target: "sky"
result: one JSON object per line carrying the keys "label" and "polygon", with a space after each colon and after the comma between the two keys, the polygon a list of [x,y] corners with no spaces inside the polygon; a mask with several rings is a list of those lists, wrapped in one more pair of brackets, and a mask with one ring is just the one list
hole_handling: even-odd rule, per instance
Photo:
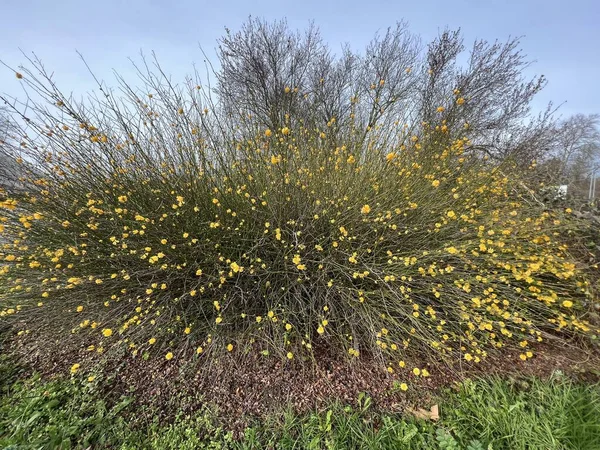
{"label": "sky", "polygon": [[[166,0],[106,0],[91,2],[76,0],[0,0],[0,61],[14,69],[26,61],[24,55],[35,53],[54,76],[62,92],[73,92],[78,98],[94,88],[94,82],[77,53],[82,54],[97,77],[114,86],[113,69],[134,82],[133,70],[129,58],[137,59],[141,53],[156,52],[162,67],[178,82],[192,72],[194,63],[202,67],[204,59],[200,45],[214,61],[216,42],[227,27],[235,32],[250,15],[270,20],[286,18],[291,28],[304,30],[311,20],[320,28],[324,38],[335,51],[347,42],[353,50],[361,50],[374,35],[401,20],[407,21],[411,31],[428,42],[446,28],[461,28],[467,45],[478,39],[503,41],[512,36],[522,36],[522,49],[534,63],[527,71],[528,76],[544,74],[550,83],[534,102],[534,109],[542,110],[549,101],[562,105],[559,111],[564,117],[577,113],[592,114],[600,111],[600,0],[423,0],[417,1],[347,0],[342,2],[303,0],[236,1]],[[9,69],[0,65],[0,92],[22,98],[20,83]]]}

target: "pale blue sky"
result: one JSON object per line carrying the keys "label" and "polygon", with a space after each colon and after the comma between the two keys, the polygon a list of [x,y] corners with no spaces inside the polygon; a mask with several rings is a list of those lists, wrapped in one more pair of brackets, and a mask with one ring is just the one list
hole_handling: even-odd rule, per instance
{"label": "pale blue sky", "polygon": [[[203,58],[198,45],[213,53],[216,39],[222,35],[225,25],[235,31],[249,15],[271,19],[287,18],[291,27],[304,28],[312,18],[332,48],[339,49],[342,42],[348,42],[354,50],[361,49],[377,30],[381,30],[401,19],[407,20],[412,31],[428,41],[447,26],[452,28],[461,27],[468,44],[476,38],[505,40],[509,36],[523,36],[522,49],[536,61],[529,74],[545,74],[550,83],[535,104],[542,108],[550,99],[556,103],[567,102],[561,110],[564,115],[575,113],[600,113],[600,0],[475,0],[367,1],[349,0],[345,2],[310,1],[278,1],[106,0],[97,1],[67,0],[0,0],[0,59],[13,67],[25,61],[18,48],[26,52],[37,52],[49,70],[54,71],[60,88],[80,95],[93,88],[92,80],[75,52],[79,50],[86,58],[97,75],[113,85],[112,68],[127,76],[132,71],[127,57],[136,57],[141,49],[147,54],[154,50],[165,69],[178,81],[191,72],[192,62],[202,63]],[[0,91],[16,95],[20,92],[19,83],[11,72],[0,67]]]}

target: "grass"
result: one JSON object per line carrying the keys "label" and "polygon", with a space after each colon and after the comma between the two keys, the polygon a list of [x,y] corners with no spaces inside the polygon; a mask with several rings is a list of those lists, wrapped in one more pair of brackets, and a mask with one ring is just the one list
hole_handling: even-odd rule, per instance
{"label": "grass", "polygon": [[410,414],[391,414],[377,410],[369,397],[361,395],[352,407],[335,403],[307,414],[297,415],[290,410],[275,414],[260,422],[249,421],[248,427],[235,433],[225,430],[214,411],[205,407],[194,413],[180,412],[167,420],[159,418],[160,406],[135,407],[135,394],[117,397],[108,402],[95,383],[75,377],[67,378],[43,379],[38,375],[22,378],[19,369],[5,356],[0,361],[1,392],[0,403],[0,447],[8,449],[64,449],[71,448],[152,449],[251,449],[266,448],[289,449],[455,449],[482,450],[487,449],[592,450],[600,448],[600,384],[580,384],[558,373],[546,380],[532,378],[513,380],[494,378],[471,380],[439,393],[435,401],[439,404],[440,418],[438,422],[414,417]]}

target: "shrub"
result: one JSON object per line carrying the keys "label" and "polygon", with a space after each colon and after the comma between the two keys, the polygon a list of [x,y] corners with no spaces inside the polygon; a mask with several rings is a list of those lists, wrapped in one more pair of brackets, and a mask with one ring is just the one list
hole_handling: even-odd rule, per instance
{"label": "shrub", "polygon": [[[197,80],[190,78],[184,86],[174,86],[160,68],[141,75],[142,86],[137,90],[124,83],[120,97],[100,84],[99,95],[79,104],[60,93],[39,62],[33,61],[33,70],[24,70],[19,79],[44,99],[28,106],[16,147],[5,144],[2,149],[23,166],[25,191],[2,193],[0,232],[4,243],[0,252],[1,316],[13,319],[22,333],[38,332],[75,349],[83,345],[99,353],[126,347],[134,356],[189,359],[195,354],[261,351],[289,359],[310,357],[317,345],[351,358],[375,354],[390,372],[410,367],[412,357],[458,358],[479,363],[490,351],[516,347],[524,360],[532,357],[531,343],[542,340],[546,331],[590,332],[584,317],[591,295],[562,237],[578,224],[566,211],[544,211],[512,175],[510,163],[494,164],[467,150],[468,138],[449,138],[443,118],[444,104],[464,104],[459,92],[450,93],[434,113],[440,120],[413,128],[397,122],[392,134],[374,127],[365,138],[351,123],[333,140],[328,132],[336,117],[316,128],[305,128],[288,115],[281,129],[265,129],[255,124],[251,134],[241,132],[235,118],[224,114]],[[428,372],[413,366],[415,376]],[[351,108],[361,99],[347,99]]]}

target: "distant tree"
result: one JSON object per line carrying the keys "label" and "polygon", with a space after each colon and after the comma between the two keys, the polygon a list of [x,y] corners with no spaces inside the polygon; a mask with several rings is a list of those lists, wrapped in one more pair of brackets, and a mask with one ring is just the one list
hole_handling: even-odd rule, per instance
{"label": "distant tree", "polygon": [[585,175],[589,171],[600,156],[600,116],[596,114],[585,115],[583,114],[577,114],[568,118],[560,123],[556,135],[555,146],[556,144],[556,155],[561,162],[560,173],[560,177],[567,182],[575,181]]}

